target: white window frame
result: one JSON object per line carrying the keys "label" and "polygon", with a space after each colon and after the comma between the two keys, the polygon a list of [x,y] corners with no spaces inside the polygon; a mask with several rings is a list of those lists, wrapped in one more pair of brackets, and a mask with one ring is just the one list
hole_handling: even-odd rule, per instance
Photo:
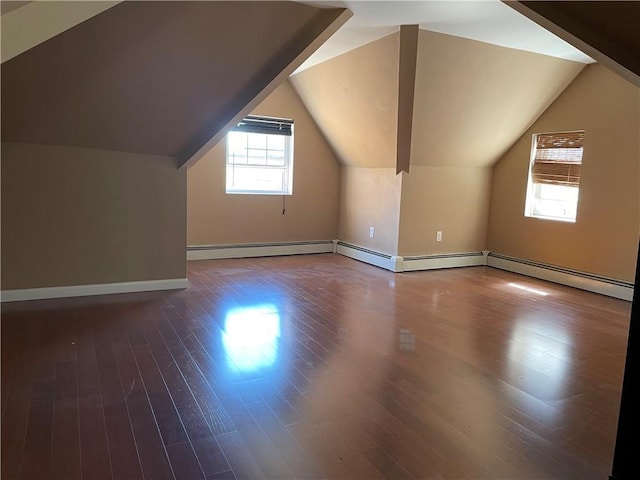
{"label": "white window frame", "polygon": [[[225,162],[226,166],[225,179],[225,193],[230,194],[269,195],[293,195],[293,153],[294,145],[293,120],[280,119],[273,117],[249,117],[245,118],[253,120],[258,118],[267,121],[271,120],[274,124],[281,120],[290,123],[291,135],[263,132],[243,131],[236,129],[229,132],[225,140],[226,145]],[[284,161],[282,165],[268,165],[268,152],[276,150],[269,148],[268,141],[271,136],[284,138]],[[270,170],[281,172],[281,184],[276,188],[252,188],[247,186],[251,182],[254,187],[260,182],[260,172],[265,172]],[[245,136],[247,143],[245,150],[244,161],[235,161],[231,149],[231,134],[237,137]],[[249,147],[249,135],[265,136],[265,148]],[[249,150],[257,151],[264,150],[265,163],[250,163]],[[238,173],[243,170],[247,173],[252,170],[257,176],[254,182],[248,181],[244,183],[238,179]],[[269,186],[274,187],[273,183]]]}
{"label": "white window frame", "polygon": [[[538,140],[538,136],[547,134],[533,134],[532,138],[530,158],[524,215],[527,217],[564,222],[575,223],[577,219],[579,198],[579,179],[577,186],[545,184],[546,183],[538,183],[533,181],[533,171],[536,154]],[[560,134],[572,132],[556,132]],[[584,154],[584,148],[583,146],[582,157]],[[582,158],[579,163],[582,165]],[[562,209],[562,213],[557,212]]]}

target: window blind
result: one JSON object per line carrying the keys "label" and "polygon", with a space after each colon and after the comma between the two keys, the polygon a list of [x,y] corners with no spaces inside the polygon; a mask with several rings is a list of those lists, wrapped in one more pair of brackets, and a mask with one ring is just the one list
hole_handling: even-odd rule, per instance
{"label": "window blind", "polygon": [[240,121],[236,127],[232,130],[241,132],[250,133],[291,136],[293,128],[293,119],[287,119],[249,115]]}
{"label": "window blind", "polygon": [[533,183],[579,187],[584,141],[584,131],[542,134],[536,135],[535,152],[531,173]]}

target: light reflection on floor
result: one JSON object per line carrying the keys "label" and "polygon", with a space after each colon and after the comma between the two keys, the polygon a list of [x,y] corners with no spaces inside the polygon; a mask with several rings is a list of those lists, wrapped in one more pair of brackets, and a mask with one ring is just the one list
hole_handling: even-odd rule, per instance
{"label": "light reflection on floor", "polygon": [[[572,356],[572,346],[571,339],[563,327],[543,322],[517,322],[514,328],[508,352],[508,370],[509,378],[514,384],[518,384],[518,376],[523,384],[532,389],[539,390],[538,397],[548,400],[558,400],[564,397],[567,391],[569,368]],[[527,378],[534,372],[538,372],[544,376],[538,378]]]}
{"label": "light reflection on floor", "polygon": [[549,294],[548,293],[541,290],[532,288],[527,286],[511,282],[508,285],[517,289],[543,296],[547,296]]}
{"label": "light reflection on floor", "polygon": [[222,341],[227,360],[227,366],[230,371],[236,373],[246,373],[253,372],[267,368],[275,364],[278,356],[278,347],[281,331],[281,318],[277,307],[272,304],[262,304],[243,307],[236,307],[228,311],[225,317],[224,328],[222,335]]}

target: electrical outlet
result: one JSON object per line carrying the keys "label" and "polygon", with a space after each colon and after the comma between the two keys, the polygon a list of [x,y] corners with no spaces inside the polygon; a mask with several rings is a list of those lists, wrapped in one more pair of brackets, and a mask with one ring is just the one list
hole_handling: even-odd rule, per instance
{"label": "electrical outlet", "polygon": [[372,225],[369,230],[369,236],[370,238],[374,238],[375,230],[375,229]]}
{"label": "electrical outlet", "polygon": [[436,241],[438,242],[442,241],[442,231],[437,231],[436,236]]}

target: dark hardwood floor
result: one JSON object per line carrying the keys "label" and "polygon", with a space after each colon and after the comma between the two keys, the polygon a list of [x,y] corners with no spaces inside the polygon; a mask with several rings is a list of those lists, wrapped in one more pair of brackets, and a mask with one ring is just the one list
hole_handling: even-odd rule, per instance
{"label": "dark hardwood floor", "polygon": [[482,267],[396,274],[332,254],[306,256],[190,262],[189,290],[2,304],[2,479],[112,479],[404,478],[605,479],[610,474],[631,303]]}

